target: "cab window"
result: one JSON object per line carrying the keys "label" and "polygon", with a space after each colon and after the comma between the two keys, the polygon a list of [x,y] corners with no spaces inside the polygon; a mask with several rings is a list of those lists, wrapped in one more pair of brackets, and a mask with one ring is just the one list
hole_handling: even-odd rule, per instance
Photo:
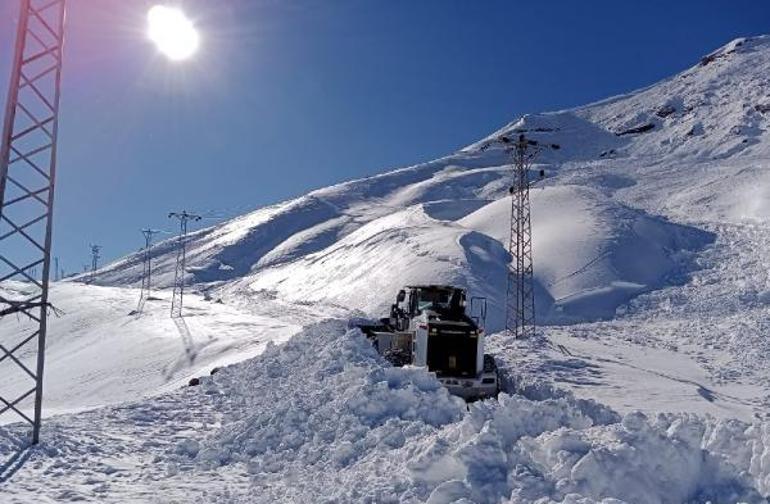
{"label": "cab window", "polygon": [[422,310],[432,307],[441,308],[446,308],[449,306],[450,294],[448,290],[421,290],[419,296],[417,309]]}

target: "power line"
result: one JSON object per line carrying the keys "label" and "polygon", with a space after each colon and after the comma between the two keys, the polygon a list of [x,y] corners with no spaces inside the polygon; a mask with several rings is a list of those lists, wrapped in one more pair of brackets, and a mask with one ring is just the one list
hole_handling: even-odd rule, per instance
{"label": "power line", "polygon": [[178,212],[172,212],[168,214],[168,218],[177,218],[180,223],[179,246],[177,255],[171,311],[171,318],[177,318],[182,316],[186,261],[186,241],[188,221],[199,221],[203,218],[199,215],[189,213],[185,210]]}

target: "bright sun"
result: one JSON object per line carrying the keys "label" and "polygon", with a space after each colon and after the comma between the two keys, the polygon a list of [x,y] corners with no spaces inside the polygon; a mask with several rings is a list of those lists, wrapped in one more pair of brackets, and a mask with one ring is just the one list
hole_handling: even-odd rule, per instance
{"label": "bright sun", "polygon": [[193,24],[180,9],[161,5],[155,5],[148,12],[148,36],[155,44],[159,51],[171,60],[177,61],[189,58],[197,51],[199,44],[199,35]]}

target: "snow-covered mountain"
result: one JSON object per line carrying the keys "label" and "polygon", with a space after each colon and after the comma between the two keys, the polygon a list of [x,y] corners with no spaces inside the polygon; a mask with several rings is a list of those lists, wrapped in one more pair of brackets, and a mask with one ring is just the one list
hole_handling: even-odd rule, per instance
{"label": "snow-covered mountain", "polygon": [[[691,254],[714,240],[704,221],[733,222],[764,216],[761,161],[768,153],[766,125],[770,116],[767,65],[768,38],[736,39],[681,74],[643,90],[577,109],[523,117],[462,151],[432,162],[326,188],[199,231],[190,236],[188,281],[202,289],[219,289],[232,284],[296,301],[329,302],[369,312],[383,311],[397,288],[405,283],[432,280],[466,284],[475,293],[500,300],[506,260],[508,205],[504,202],[510,174],[509,159],[500,151],[479,152],[480,145],[502,134],[523,133],[549,146],[538,159],[548,178],[533,194],[534,248],[541,320],[549,323],[607,318],[633,295],[684,280]],[[141,254],[133,254],[102,269],[96,283],[107,285],[139,285],[141,277]],[[160,285],[169,286],[173,278],[176,242],[171,238],[152,249]],[[490,328],[500,328],[499,305]]]}
{"label": "snow-covered mountain", "polygon": [[[676,76],[637,91],[575,109],[525,116],[453,154],[431,162],[325,188],[190,234],[188,245],[189,314],[181,328],[168,319],[168,290],[161,290],[140,317],[128,315],[142,277],[142,254],[132,254],[99,270],[94,287],[67,281],[55,286],[52,301],[66,313],[52,322],[46,386],[54,413],[142,400],[51,420],[45,449],[13,478],[10,496],[55,498],[73,482],[65,478],[55,491],[35,487],[59,462],[70,463],[105,437],[121,439],[82,466],[94,483],[77,483],[67,495],[98,500],[143,500],[163,488],[168,500],[188,498],[192,486],[199,501],[305,501],[325,495],[330,501],[529,502],[592,502],[612,497],[634,502],[764,502],[770,495],[770,386],[768,326],[770,287],[767,223],[770,207],[770,36],[736,39]],[[490,301],[489,332],[502,328],[510,202],[507,189],[512,171],[504,151],[480,147],[501,135],[522,133],[547,146],[535,161],[547,176],[531,193],[538,319],[546,326],[536,340],[512,341],[500,332],[489,341],[506,374],[508,395],[463,409],[423,370],[389,368],[338,322],[313,325],[323,319],[384,313],[400,286],[421,282],[461,284]],[[177,242],[171,238],[152,248],[156,285],[167,289],[173,281]],[[204,381],[204,387],[168,393],[191,376],[265,352]],[[16,450],[18,428],[0,428],[0,455]],[[17,332],[18,321],[2,320],[0,338]],[[134,429],[130,440],[118,434],[126,423]],[[169,438],[158,445],[143,436]],[[91,423],[104,427],[84,434]]]}

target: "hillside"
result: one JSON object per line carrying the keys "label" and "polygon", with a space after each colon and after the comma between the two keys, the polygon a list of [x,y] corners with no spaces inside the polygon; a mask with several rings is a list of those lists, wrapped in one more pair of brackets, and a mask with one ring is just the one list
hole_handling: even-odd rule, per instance
{"label": "hillside", "polygon": [[[163,501],[303,502],[321,495],[342,502],[617,502],[764,502],[770,495],[770,343],[767,338],[770,297],[770,234],[765,225],[770,213],[770,35],[732,41],[683,72],[646,88],[575,109],[524,116],[457,152],[437,160],[325,188],[191,233],[188,244],[189,311],[182,328],[167,317],[177,244],[173,238],[152,247],[159,296],[142,316],[131,315],[142,274],[141,254],[132,254],[99,269],[93,286],[73,280],[56,284],[51,298],[65,313],[52,321],[45,399],[52,413],[90,411],[54,417],[45,427],[46,442],[12,478],[11,499],[122,501],[162,495]],[[505,375],[506,393],[466,409],[421,369],[391,369],[344,320],[353,316],[377,316],[387,309],[401,285],[422,282],[459,284],[489,300],[488,339]],[[548,146],[535,161],[547,175],[532,191],[536,305],[542,332],[534,340],[514,341],[502,332],[511,167],[500,149],[480,149],[490,138],[520,132]],[[19,450],[21,425],[0,427],[0,457]],[[190,378],[238,361],[194,388],[175,389]],[[0,320],[0,338],[18,331],[18,320]],[[65,476],[52,485],[39,484],[52,473]]]}
{"label": "hillside", "polygon": [[[489,137],[507,133],[525,133],[539,142],[560,147],[544,151],[538,160],[548,177],[533,196],[534,246],[543,298],[541,321],[564,322],[564,317],[548,315],[569,299],[597,298],[569,314],[573,321],[605,318],[634,294],[657,288],[690,267],[681,252],[696,251],[714,240],[709,223],[739,222],[764,216],[761,162],[768,152],[766,125],[770,108],[766,78],[768,38],[738,39],[705,58],[701,64],[649,88],[577,109],[522,117]],[[386,292],[423,276],[460,282],[496,300],[500,291],[484,276],[505,268],[506,256],[499,246],[507,246],[505,221],[509,165],[501,151],[478,152],[485,139],[457,153],[432,162],[326,188],[196,232],[189,241],[189,282],[203,289],[219,289],[235,283],[296,300],[329,301],[363,311],[383,310],[390,301],[368,291],[372,278],[389,277]],[[108,285],[139,285],[142,255],[134,254],[101,269],[96,283]],[[168,287],[172,280],[176,241],[169,239],[153,248],[160,284]],[[474,268],[475,257],[459,239],[477,229],[494,240],[480,245],[492,262],[484,267]],[[646,264],[643,273],[623,256],[637,247],[635,240],[647,243],[655,265]],[[401,273],[396,279],[383,270],[397,264]],[[465,242],[484,242],[485,237],[470,235]],[[567,261],[559,251],[568,249],[573,257]],[[301,289],[286,278],[302,279]],[[729,187],[716,188],[729,176]]]}

